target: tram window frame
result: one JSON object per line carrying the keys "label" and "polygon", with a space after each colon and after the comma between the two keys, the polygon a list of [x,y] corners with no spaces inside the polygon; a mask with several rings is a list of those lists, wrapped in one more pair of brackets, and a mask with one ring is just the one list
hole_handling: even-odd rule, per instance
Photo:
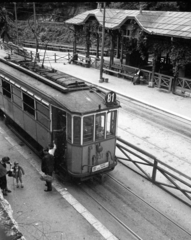
{"label": "tram window frame", "polygon": [[[102,139],[106,138],[105,137],[106,121],[106,114],[105,112],[103,113],[96,114],[95,125],[96,123],[95,128],[95,139],[96,141]],[[101,118],[100,118],[101,120],[101,125],[99,122],[97,125],[97,119],[98,117],[104,117],[103,121]],[[99,129],[96,128],[98,127]]]}
{"label": "tram window frame", "polygon": [[35,117],[35,102],[34,98],[33,98],[27,94],[23,92],[22,91],[23,99],[23,110],[31,115]]}
{"label": "tram window frame", "polygon": [[[117,118],[117,112],[116,110],[114,111],[110,111],[107,113],[107,117],[106,130],[106,138],[108,138],[112,136],[115,136],[116,134]],[[109,115],[110,113],[110,117]]]}
{"label": "tram window frame", "polygon": [[4,96],[5,96],[10,99],[11,99],[11,94],[12,96],[11,91],[11,85],[7,80],[6,82],[3,78],[2,81],[2,88],[3,92],[2,90]]}
{"label": "tram window frame", "polygon": [[15,86],[12,86],[13,101],[16,105],[22,109],[23,103],[21,96],[22,91],[21,90],[21,89]]}
{"label": "tram window frame", "polygon": [[[90,116],[85,116],[83,119],[83,145],[84,143],[93,142],[94,132],[94,115],[88,115]],[[86,124],[85,126],[85,120],[89,118],[90,119],[92,120],[90,121],[89,121],[88,125]],[[86,134],[85,132],[86,130]],[[86,135],[86,139],[85,137]]]}
{"label": "tram window frame", "polygon": [[35,100],[36,104],[36,120],[45,127],[50,130],[50,111],[49,107],[48,107],[44,104],[42,102],[36,101]]}
{"label": "tram window frame", "polygon": [[72,134],[71,136],[72,130],[72,118],[71,114],[67,113],[66,116],[66,127],[67,125],[66,132],[66,136],[68,141],[71,142],[72,139],[71,138]]}
{"label": "tram window frame", "polygon": [[76,144],[80,144],[81,140],[81,117],[79,116],[74,116],[73,119],[73,143]]}
{"label": "tram window frame", "polygon": [[48,106],[47,106],[43,103],[36,100],[36,111],[40,112],[41,113],[49,119],[50,119],[50,110]]}

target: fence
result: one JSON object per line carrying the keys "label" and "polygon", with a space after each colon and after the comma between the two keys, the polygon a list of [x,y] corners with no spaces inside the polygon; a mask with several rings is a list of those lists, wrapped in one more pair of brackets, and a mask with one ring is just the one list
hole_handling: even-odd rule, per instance
{"label": "fence", "polygon": [[154,82],[154,86],[158,87],[159,89],[163,89],[169,91],[169,92],[171,91],[173,78],[174,77],[158,73],[154,73],[154,77],[153,82]]}
{"label": "fence", "polygon": [[177,80],[176,86],[175,89],[175,93],[180,94],[185,94],[183,95],[187,96],[191,97],[191,79],[183,78],[184,77],[179,77]]}
{"label": "fence", "polygon": [[37,56],[36,53],[34,51],[30,51],[30,56],[31,54],[32,59],[35,59],[36,56],[37,61],[42,62],[42,61],[47,62],[53,62],[57,63],[62,62],[65,60],[69,61],[68,60],[72,57],[72,52],[68,51],[64,54],[52,53],[45,52],[47,53],[42,53],[38,52]]}
{"label": "fence", "polygon": [[141,149],[118,137],[117,140],[117,150],[116,154],[119,161],[127,167],[140,175],[163,189],[185,203],[190,206],[191,194],[191,178],[187,176],[181,172],[157,159],[156,157]]}

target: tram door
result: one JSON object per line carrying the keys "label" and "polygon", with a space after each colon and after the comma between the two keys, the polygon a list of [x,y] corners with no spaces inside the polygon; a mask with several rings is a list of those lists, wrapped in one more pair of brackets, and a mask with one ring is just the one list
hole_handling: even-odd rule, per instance
{"label": "tram door", "polygon": [[57,108],[53,107],[52,108],[52,133],[53,133],[52,137],[56,144],[57,144],[57,148],[55,152],[55,166],[57,169],[62,162],[63,165],[65,157],[66,139],[66,112]]}

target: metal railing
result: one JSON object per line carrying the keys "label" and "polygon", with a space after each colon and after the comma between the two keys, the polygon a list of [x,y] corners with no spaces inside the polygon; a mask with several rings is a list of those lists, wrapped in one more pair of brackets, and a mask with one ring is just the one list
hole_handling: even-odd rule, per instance
{"label": "metal railing", "polygon": [[117,138],[116,151],[117,159],[127,167],[158,186],[180,200],[190,206],[191,194],[191,178],[174,168],[164,163],[158,159],[154,156],[140,148],[139,148],[124,140],[118,137]]}

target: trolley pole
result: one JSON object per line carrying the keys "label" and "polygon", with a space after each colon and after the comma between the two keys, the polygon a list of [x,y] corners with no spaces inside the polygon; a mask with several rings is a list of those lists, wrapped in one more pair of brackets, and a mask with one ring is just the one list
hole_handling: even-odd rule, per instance
{"label": "trolley pole", "polygon": [[18,31],[18,26],[17,17],[17,13],[16,2],[13,2],[14,4],[15,15],[16,27],[17,41],[17,46],[19,44]]}
{"label": "trolley pole", "polygon": [[102,77],[103,73],[103,65],[104,57],[103,59],[104,53],[104,46],[105,30],[105,10],[106,2],[103,2],[103,18],[102,33],[102,43],[101,58],[100,73],[100,78],[99,82],[101,83],[104,82],[103,75]]}

